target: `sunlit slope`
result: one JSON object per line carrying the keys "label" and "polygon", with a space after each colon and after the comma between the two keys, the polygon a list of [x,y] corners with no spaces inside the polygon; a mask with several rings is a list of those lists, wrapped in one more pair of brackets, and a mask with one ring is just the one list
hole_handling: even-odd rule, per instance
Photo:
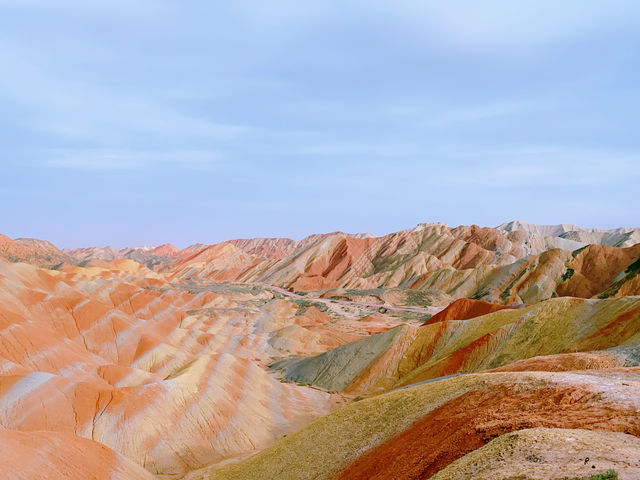
{"label": "sunlit slope", "polygon": [[620,479],[629,479],[640,478],[640,439],[632,435],[602,431],[591,431],[579,429],[561,429],[536,428],[522,430],[500,436],[484,446],[462,457],[431,477],[432,480],[511,480],[518,478],[532,480],[542,480],[566,478],[577,479],[589,479],[596,475],[603,475],[611,471],[617,472]]}
{"label": "sunlit slope", "polygon": [[621,247],[626,247],[631,246],[640,242],[640,229],[636,228],[618,228],[607,230],[592,228],[586,228],[570,224],[546,225],[538,225],[526,222],[517,220],[502,224],[496,228],[500,230],[508,232],[517,230],[541,236],[553,236],[558,238],[580,242],[587,244],[597,244]]}
{"label": "sunlit slope", "polygon": [[[277,363],[274,368],[282,373],[284,379],[356,394],[374,394],[392,388],[452,374],[476,372],[502,366],[533,357],[574,352],[590,352],[637,344],[640,340],[640,297],[627,297],[618,299],[590,300],[571,298],[556,298],[518,309],[504,309],[485,315],[465,320],[441,320],[413,329],[405,327],[347,344],[317,356],[294,358]],[[585,359],[572,359],[578,369],[587,364]],[[602,360],[603,365],[620,365],[619,360]],[[601,353],[608,358],[613,354]]]}
{"label": "sunlit slope", "polygon": [[12,239],[4,235],[0,234],[0,257],[12,262],[28,262],[40,266],[50,267],[64,263],[72,263],[74,259],[60,250],[48,241],[41,240],[30,238],[22,238]]}
{"label": "sunlit slope", "polygon": [[205,478],[215,480],[254,480],[272,478],[297,480],[316,479],[411,479],[428,478],[454,461],[505,433],[533,427],[570,428],[640,434],[640,372],[636,369],[621,369],[613,372],[567,373],[527,372],[470,374],[399,390],[354,403],[317,421],[251,458],[235,465],[216,470],[203,471],[189,478]]}
{"label": "sunlit slope", "polygon": [[575,296],[585,298],[640,294],[637,277],[638,269],[632,265],[640,259],[640,244],[623,248],[604,245],[587,245],[556,237],[542,237],[522,231],[504,231],[474,226],[449,227],[441,224],[431,224],[381,237],[356,237],[341,233],[317,235],[293,245],[283,243],[283,249],[272,239],[223,243],[207,247],[192,256],[179,260],[165,271],[175,280],[204,283],[224,281],[259,282],[297,290],[363,290],[400,288],[440,293],[442,299],[467,297],[505,304],[531,303],[558,296]]}
{"label": "sunlit slope", "polygon": [[429,324],[441,322],[449,320],[464,320],[484,315],[508,308],[509,306],[497,304],[480,300],[463,298],[454,301],[442,310],[426,321],[425,324]]}
{"label": "sunlit slope", "polygon": [[70,434],[98,441],[154,473],[178,478],[190,470],[247,454],[264,447],[335,408],[338,398],[322,391],[280,382],[268,375],[263,365],[290,351],[320,352],[368,333],[349,327],[318,312],[302,312],[292,303],[256,287],[227,287],[217,292],[205,289],[195,292],[170,286],[158,275],[132,260],[117,260],[107,268],[64,267],[63,271],[44,270],[22,263],[10,264],[0,259],[0,428],[27,432],[46,431]]}
{"label": "sunlit slope", "polygon": [[602,350],[626,344],[637,344],[640,340],[640,297],[626,297],[617,299],[599,300],[587,300],[571,298],[556,298],[517,310],[503,310],[469,320],[440,322],[420,328],[414,341],[405,353],[399,367],[400,386],[449,374],[478,371],[497,367],[530,357],[560,353]]}
{"label": "sunlit slope", "polygon": [[0,468],[3,478],[14,480],[50,479],[81,480],[152,480],[157,478],[139,465],[97,442],[66,433],[45,431],[27,432],[0,429]]}
{"label": "sunlit slope", "polygon": [[12,239],[0,236],[0,255],[12,261],[25,261],[38,265],[57,268],[64,263],[83,263],[126,258],[135,260],[171,277],[174,282],[193,282],[201,284],[230,281],[248,283],[264,283],[294,290],[363,290],[400,288],[428,292],[439,305],[446,305],[448,299],[472,298],[505,304],[531,303],[558,296],[574,296],[583,298],[620,296],[640,294],[639,268],[640,244],[632,244],[638,230],[620,229],[604,232],[581,230],[592,243],[569,240],[575,226],[565,225],[546,227],[511,222],[498,228],[468,226],[450,227],[443,224],[422,224],[415,228],[377,237],[366,235],[351,235],[339,232],[312,235],[300,241],[281,238],[262,238],[233,240],[212,245],[196,244],[181,250],[169,244],[154,247],[135,247],[118,250],[96,247],[60,251],[48,242],[32,239]]}

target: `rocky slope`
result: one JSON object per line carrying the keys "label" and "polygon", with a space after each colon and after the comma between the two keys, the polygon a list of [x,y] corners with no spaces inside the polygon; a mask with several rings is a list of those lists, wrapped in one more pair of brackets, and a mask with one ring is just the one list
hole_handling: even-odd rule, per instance
{"label": "rocky slope", "polygon": [[94,247],[70,249],[65,249],[63,252],[76,261],[71,263],[86,265],[95,260],[102,260],[109,261],[117,259],[130,259],[145,265],[149,268],[154,269],[160,269],[169,265],[176,259],[182,256],[188,256],[192,253],[187,248],[183,251],[172,245],[167,243],[156,247],[127,247],[117,250],[110,246],[104,247]]}
{"label": "rocky slope", "polygon": [[[441,224],[426,224],[411,230],[394,233],[383,237],[359,238],[340,233],[310,237],[298,243],[293,253],[286,255],[281,248],[270,253],[274,239],[259,239],[254,242],[224,243],[211,246],[168,267],[168,272],[175,281],[210,282],[229,281],[265,283],[295,290],[336,290],[336,295],[345,290],[363,290],[399,288],[435,292],[448,299],[471,297],[499,303],[530,303],[558,296],[577,296],[584,297],[640,294],[635,270],[628,276],[629,268],[640,259],[640,244],[624,248],[573,242],[554,236],[543,236],[521,230],[506,231],[475,226],[451,228]],[[252,255],[261,248],[265,249],[261,256]]]}
{"label": "rocky slope", "polygon": [[621,479],[640,478],[640,438],[623,433],[577,429],[533,428],[526,429],[503,435],[452,463],[432,477],[432,480],[467,479],[486,480],[505,480],[517,478],[540,480],[568,478],[577,479],[605,478],[611,473],[610,480],[615,478],[613,472]]}
{"label": "rocky slope", "polygon": [[73,262],[73,259],[49,242],[30,238],[22,238],[12,239],[4,235],[0,234],[0,257],[12,262],[25,262],[44,267],[49,268],[63,264]]}
{"label": "rocky slope", "polygon": [[[502,366],[533,357],[574,352],[590,352],[616,348],[640,343],[640,296],[606,300],[553,299],[520,309],[505,309],[466,320],[446,319],[451,311],[444,310],[433,318],[444,315],[440,320],[415,329],[402,327],[338,347],[321,355],[285,360],[271,366],[286,379],[319,386],[329,389],[364,395],[376,394],[389,389],[454,374],[475,372]],[[461,317],[468,313],[463,311]]]}
{"label": "rocky slope", "polygon": [[[213,245],[196,244],[181,251],[172,246],[62,251],[45,241],[0,237],[0,446],[0,466],[10,478],[267,479],[326,479],[589,478],[593,474],[634,478],[640,470],[637,459],[640,422],[640,244],[626,245],[634,232],[585,232],[571,225],[545,227],[514,223],[495,228],[430,224],[380,237],[334,233],[314,235],[300,241],[272,238],[236,240]],[[578,230],[600,243],[585,245],[570,238]]]}
{"label": "rocky slope", "polygon": [[448,306],[425,322],[425,325],[434,323],[443,322],[451,320],[465,320],[481,316],[511,307],[478,300],[464,298],[456,300],[448,305]]}
{"label": "rocky slope", "polygon": [[0,467],[4,478],[15,480],[48,479],[83,480],[89,479],[102,480],[154,480],[154,476],[139,465],[116,453],[102,444],[72,434],[48,431],[28,432],[0,429]]}
{"label": "rocky slope", "polygon": [[287,238],[255,238],[251,239],[238,239],[227,241],[249,254],[264,259],[278,259],[286,257],[294,253],[296,249],[298,242]]}
{"label": "rocky slope", "polygon": [[169,244],[154,248],[128,248],[117,251],[109,247],[67,250],[66,254],[80,262],[97,259],[129,258],[169,275],[177,282],[206,283],[228,281],[268,284],[302,291],[333,290],[338,296],[348,290],[397,289],[436,292],[442,297],[436,304],[445,305],[452,299],[471,297],[497,303],[531,303],[557,296],[622,296],[640,293],[640,282],[637,278],[637,269],[630,268],[640,257],[640,229],[595,230],[569,225],[542,226],[515,221],[493,228],[470,226],[449,227],[443,224],[420,224],[416,228],[378,237],[370,235],[351,235],[339,232],[312,235],[300,241],[283,238],[238,239],[213,245],[195,244],[181,251]]}
{"label": "rocky slope", "polygon": [[496,228],[500,230],[509,231],[513,231],[518,230],[543,236],[551,236],[565,239],[586,244],[596,244],[621,247],[628,247],[640,242],[640,228],[619,228],[607,230],[581,227],[569,224],[551,225],[537,225],[517,220],[502,224]]}
{"label": "rocky slope", "polygon": [[24,264],[0,263],[0,424],[2,428],[27,432],[44,431],[68,433],[100,442],[157,475],[179,476],[192,469],[248,453],[334,409],[340,399],[320,391],[277,382],[259,365],[290,351],[321,351],[366,334],[366,330],[343,335],[322,325],[328,321],[311,314],[296,316],[297,306],[286,300],[278,300],[265,291],[214,292],[206,290],[196,293],[167,287],[161,278],[132,260],[119,260],[111,269],[66,267],[62,272],[43,270]]}
{"label": "rocky slope", "polygon": [[[314,423],[249,459],[234,465],[191,475],[191,479],[246,480],[273,478],[302,480],[309,479],[397,479],[402,480],[429,478],[459,459],[503,435],[531,428],[552,429],[560,434],[568,429],[575,429],[621,433],[607,437],[607,449],[601,452],[594,473],[601,473],[624,462],[632,463],[631,472],[638,468],[637,458],[633,457],[640,432],[640,373],[634,368],[610,371],[561,373],[535,372],[471,374],[407,388],[354,403]],[[548,455],[541,460],[553,463],[555,471],[565,472],[561,464],[567,460],[560,455],[555,460]],[[576,460],[583,464],[585,456]]]}
{"label": "rocky slope", "polygon": [[[60,271],[40,269],[29,264],[0,262],[0,431],[47,432],[92,440],[109,449],[96,452],[116,452],[160,478],[179,478],[190,471],[249,455],[340,406],[343,397],[317,389],[279,381],[268,374],[265,365],[286,356],[322,352],[410,321],[417,329],[420,315],[407,312],[403,316],[379,315],[374,321],[360,321],[376,307],[302,302],[262,287],[247,285],[173,286],[164,277],[131,260],[119,259],[100,267],[63,266]],[[35,452],[50,452],[58,436],[25,437]],[[114,457],[113,475],[129,468]],[[77,465],[78,472],[86,472],[90,465]]]}

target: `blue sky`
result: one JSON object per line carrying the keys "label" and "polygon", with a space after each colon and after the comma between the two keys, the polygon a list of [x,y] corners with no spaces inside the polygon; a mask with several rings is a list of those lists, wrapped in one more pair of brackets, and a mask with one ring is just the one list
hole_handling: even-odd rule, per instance
{"label": "blue sky", "polygon": [[540,223],[575,223],[595,227],[640,226],[640,1],[500,1],[358,1],[248,0],[240,2],[139,0],[0,0],[0,233],[48,239],[60,246],[154,244],[170,241],[178,245],[252,236],[303,236],[313,232],[336,231],[386,233],[429,221],[493,226],[515,218]]}

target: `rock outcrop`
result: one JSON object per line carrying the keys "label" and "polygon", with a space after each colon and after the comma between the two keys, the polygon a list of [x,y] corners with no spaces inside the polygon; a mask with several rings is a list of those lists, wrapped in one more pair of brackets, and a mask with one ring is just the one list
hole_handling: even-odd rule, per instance
{"label": "rock outcrop", "polygon": [[[640,433],[640,374],[636,368],[610,371],[558,373],[534,372],[470,374],[404,389],[356,402],[314,423],[243,462],[189,477],[193,479],[232,480],[256,480],[266,478],[336,480],[381,479],[417,480],[435,475],[457,460],[506,434],[529,428],[551,429],[559,434],[567,429],[579,429],[597,432],[606,438],[606,448],[601,454],[595,453],[602,470],[632,460]],[[559,455],[554,459],[549,456],[553,471],[574,472],[576,465],[563,469],[566,458]],[[605,435],[600,432],[612,432],[620,435]],[[625,468],[638,469],[637,463]],[[533,456],[540,450],[530,449]],[[584,465],[584,456],[579,459]]]}

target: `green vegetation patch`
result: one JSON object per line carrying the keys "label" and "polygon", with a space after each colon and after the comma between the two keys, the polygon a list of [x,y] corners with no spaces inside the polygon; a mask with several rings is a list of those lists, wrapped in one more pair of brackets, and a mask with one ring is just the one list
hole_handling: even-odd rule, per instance
{"label": "green vegetation patch", "polygon": [[329,307],[326,304],[321,302],[319,302],[311,304],[320,311],[323,312],[329,311],[328,310]]}
{"label": "green vegetation patch", "polygon": [[606,472],[596,474],[586,477],[582,477],[570,478],[566,477],[558,480],[618,480],[619,477],[617,471],[611,469]]}
{"label": "green vegetation patch", "polygon": [[489,367],[490,369],[499,367],[509,363],[511,363],[510,355],[506,354],[500,354],[490,362]]}
{"label": "green vegetation patch", "polygon": [[568,268],[564,274],[562,276],[562,280],[563,282],[566,281],[572,277],[575,272],[575,270],[571,268]]}
{"label": "green vegetation patch", "polygon": [[311,304],[311,302],[307,300],[301,299],[294,299],[293,302],[297,307],[298,308],[298,312],[296,312],[296,315],[302,315]]}
{"label": "green vegetation patch", "polygon": [[640,272],[640,256],[636,261],[629,265],[625,271],[626,274],[635,276],[639,274]]}
{"label": "green vegetation patch", "polygon": [[384,293],[386,289],[382,287],[377,288],[367,289],[349,289],[345,290],[345,295],[354,296],[379,296]]}
{"label": "green vegetation patch", "polygon": [[479,300],[486,296],[490,293],[489,288],[485,286],[480,288],[469,298],[476,300]]}
{"label": "green vegetation patch", "polygon": [[406,289],[406,304],[409,305],[423,306],[432,304],[428,301],[427,301],[425,292],[418,290],[410,289]]}
{"label": "green vegetation patch", "polygon": [[619,479],[618,474],[615,470],[611,469],[606,472],[601,474],[592,475],[589,480],[615,480]]}
{"label": "green vegetation patch", "polygon": [[605,299],[614,296],[622,286],[625,283],[637,276],[640,272],[640,258],[639,258],[627,267],[624,272],[625,276],[621,279],[611,285],[599,294],[596,298]]}
{"label": "green vegetation patch", "polygon": [[572,250],[572,254],[573,258],[576,258],[582,251],[586,249],[588,245],[585,246],[580,248],[573,251]]}
{"label": "green vegetation patch", "polygon": [[511,291],[515,285],[529,270],[529,268],[523,268],[513,280],[500,295],[499,299],[503,302],[504,302],[508,300],[511,294]]}

